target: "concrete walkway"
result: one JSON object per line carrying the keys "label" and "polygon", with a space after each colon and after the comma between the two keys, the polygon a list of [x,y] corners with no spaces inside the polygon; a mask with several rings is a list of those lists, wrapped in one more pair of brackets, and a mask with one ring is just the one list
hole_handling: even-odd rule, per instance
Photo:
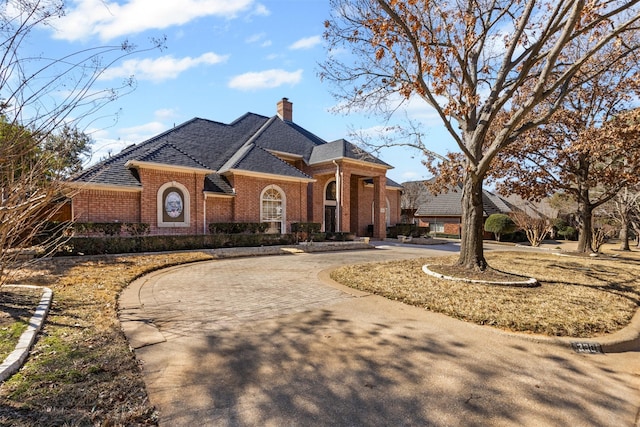
{"label": "concrete walkway", "polygon": [[454,245],[431,247],[388,246],[374,250],[351,251],[219,260],[161,270],[137,280],[122,295],[120,303],[123,328],[143,365],[144,378],[151,401],[159,410],[161,426],[368,426],[377,425],[416,426],[636,426],[640,401],[640,358],[636,352],[604,354],[580,354],[563,345],[477,326],[330,283],[325,273],[338,265],[447,254],[457,251]]}

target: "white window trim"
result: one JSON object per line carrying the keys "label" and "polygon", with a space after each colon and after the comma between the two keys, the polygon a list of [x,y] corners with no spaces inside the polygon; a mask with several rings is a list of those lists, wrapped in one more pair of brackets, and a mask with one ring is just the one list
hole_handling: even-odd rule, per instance
{"label": "white window trim", "polygon": [[276,221],[267,221],[263,220],[264,216],[263,207],[263,199],[264,195],[267,191],[272,189],[277,191],[280,193],[281,197],[282,216],[280,229],[282,234],[286,234],[286,216],[287,208],[286,197],[286,193],[278,186],[273,184],[264,188],[260,194],[260,200],[259,198],[260,208],[260,222],[278,222]]}
{"label": "white window trim", "polygon": [[[164,184],[158,189],[157,196],[157,215],[158,227],[162,227],[166,228],[173,227],[190,227],[190,194],[186,187],[178,182],[172,181]],[[164,203],[163,196],[164,191],[171,187],[175,187],[181,190],[183,196],[184,212],[184,216],[185,220],[182,222],[165,222],[163,218]]]}

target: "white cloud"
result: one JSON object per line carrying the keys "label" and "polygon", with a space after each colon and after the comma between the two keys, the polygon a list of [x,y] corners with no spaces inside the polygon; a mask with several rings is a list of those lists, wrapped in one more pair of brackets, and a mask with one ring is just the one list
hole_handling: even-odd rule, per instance
{"label": "white cloud", "polygon": [[93,136],[94,142],[92,145],[92,151],[91,156],[85,164],[83,164],[83,167],[87,167],[111,156],[118,154],[125,148],[132,143],[124,140]]}
{"label": "white cloud", "polygon": [[85,40],[92,36],[97,36],[104,41],[153,29],[162,29],[177,25],[183,25],[195,19],[207,16],[214,16],[230,19],[235,18],[240,12],[249,12],[253,15],[263,15],[268,14],[268,10],[261,4],[254,4],[254,0],[191,0],[169,1],[147,0],[130,0],[122,2],[99,0],[76,0],[65,16],[61,18],[54,24],[56,29],[54,36],[59,39],[70,40]]}
{"label": "white cloud", "polygon": [[305,38],[300,39],[289,46],[289,49],[294,50],[306,49],[310,49],[314,47],[322,42],[322,37],[318,35],[317,36],[313,36]]}
{"label": "white cloud", "polygon": [[160,109],[155,111],[154,113],[154,117],[158,120],[163,120],[175,118],[177,115],[176,111],[172,109]]}
{"label": "white cloud", "polygon": [[259,72],[251,72],[236,76],[230,80],[229,85],[230,88],[237,89],[245,91],[271,88],[275,88],[286,84],[293,85],[301,82],[303,70],[301,69],[291,72],[280,69],[272,69]]}
{"label": "white cloud", "polygon": [[268,47],[272,45],[272,41],[268,39],[266,33],[259,33],[250,36],[246,39],[246,43],[251,44],[260,43],[261,48],[262,47]]}
{"label": "white cloud", "polygon": [[120,129],[119,132],[124,140],[132,141],[141,142],[162,132],[167,130],[167,126],[163,123],[159,121],[154,121],[148,123],[137,126],[126,128]]}
{"label": "white cloud", "polygon": [[212,65],[224,62],[228,59],[228,55],[219,55],[209,52],[195,58],[190,57],[176,58],[170,55],[165,56],[154,59],[131,59],[123,61],[122,64],[116,67],[109,68],[101,75],[100,80],[110,80],[118,78],[128,78],[133,75],[139,80],[149,80],[155,82],[177,78],[182,72],[200,65]]}
{"label": "white cloud", "polygon": [[246,42],[250,44],[252,43],[256,43],[266,38],[266,33],[262,32],[264,33],[260,33],[254,34],[246,38]]}

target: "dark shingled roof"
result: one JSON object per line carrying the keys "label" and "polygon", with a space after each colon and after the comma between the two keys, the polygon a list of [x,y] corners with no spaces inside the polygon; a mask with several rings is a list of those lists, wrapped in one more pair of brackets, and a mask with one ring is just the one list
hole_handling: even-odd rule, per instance
{"label": "dark shingled roof", "polygon": [[243,154],[227,163],[219,172],[223,174],[230,170],[242,170],[304,179],[312,179],[311,177],[261,148],[252,144],[244,150],[238,151]]}
{"label": "dark shingled roof", "polygon": [[73,177],[71,181],[134,187],[141,187],[137,171],[126,162],[134,161],[180,166],[213,171],[205,180],[205,191],[233,194],[233,190],[224,176],[225,172],[241,170],[283,176],[298,179],[312,178],[269,152],[287,153],[300,157],[308,164],[343,158],[362,160],[380,165],[390,166],[345,140],[340,140],[329,143],[291,122],[282,120],[275,116],[270,118],[252,113],[248,113],[229,124],[198,118],[192,119],[139,144],[128,147],[121,152],[92,166]]}
{"label": "dark shingled roof", "polygon": [[309,164],[315,164],[333,160],[341,159],[345,158],[369,162],[388,167],[392,167],[391,166],[362,149],[346,140],[340,139],[315,147],[309,160]]}
{"label": "dark shingled roof", "polygon": [[[422,186],[422,193],[419,199],[420,204],[414,216],[429,217],[445,217],[462,216],[462,186],[458,184],[454,186],[447,192],[436,194],[431,193],[426,186]],[[498,195],[483,189],[483,204],[484,216],[488,216],[495,213],[509,214],[512,210],[509,203]]]}

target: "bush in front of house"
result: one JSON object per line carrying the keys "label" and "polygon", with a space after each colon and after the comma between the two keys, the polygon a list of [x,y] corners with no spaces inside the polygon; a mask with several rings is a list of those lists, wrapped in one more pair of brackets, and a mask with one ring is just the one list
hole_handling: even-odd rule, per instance
{"label": "bush in front of house", "polygon": [[430,230],[429,227],[420,227],[415,224],[397,224],[387,228],[387,237],[392,238],[397,238],[398,235],[416,237],[427,236]]}
{"label": "bush in front of house", "polygon": [[[299,223],[291,223],[291,231],[295,234],[298,241],[322,241],[315,238],[322,233],[320,233],[322,227],[322,223],[308,222],[301,222]],[[325,236],[323,232],[321,239],[324,240]]]}
{"label": "bush in front of house", "polygon": [[132,236],[140,236],[149,234],[150,230],[150,224],[146,223],[133,223],[127,222],[123,223],[119,222],[106,222],[102,223],[90,222],[76,222],[72,224],[73,233],[81,235],[94,235],[115,236],[119,236],[123,231]]}
{"label": "bush in front of house", "polygon": [[129,253],[158,252],[222,248],[227,247],[253,247],[295,244],[295,236],[291,234],[219,234],[205,235],[170,235],[127,237],[116,236],[112,237],[72,237],[61,247],[57,255],[61,256],[70,255],[95,255]]}
{"label": "bush in front of house", "polygon": [[355,234],[348,232],[327,232],[329,233],[325,233],[325,240],[330,241],[354,241],[355,239]]}
{"label": "bush in front of house", "polygon": [[495,236],[496,241],[500,241],[502,235],[511,233],[516,232],[517,226],[511,217],[505,214],[491,214],[486,220],[484,226],[485,231],[493,233]]}
{"label": "bush in front of house", "polygon": [[210,223],[208,228],[210,233],[215,234],[238,234],[245,233],[250,234],[259,233],[263,233],[267,230],[269,225],[267,223],[257,222],[231,222],[227,223]]}

